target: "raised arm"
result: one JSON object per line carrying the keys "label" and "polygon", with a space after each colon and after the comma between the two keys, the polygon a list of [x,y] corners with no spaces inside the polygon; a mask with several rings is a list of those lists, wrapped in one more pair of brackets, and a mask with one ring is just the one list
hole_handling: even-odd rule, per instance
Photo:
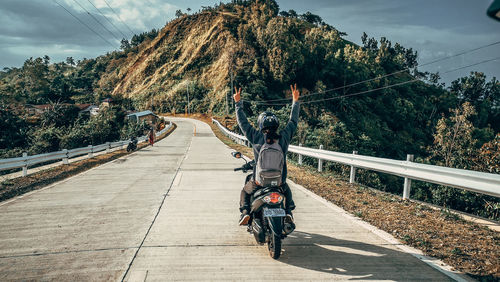
{"label": "raised arm", "polygon": [[254,144],[258,143],[258,139],[259,133],[248,121],[244,112],[243,107],[243,103],[241,100],[241,88],[238,89],[237,90],[235,86],[235,93],[233,97],[235,101],[235,105],[237,121],[239,126],[243,132],[244,134],[251,143]]}
{"label": "raised arm", "polygon": [[292,110],[291,108],[290,118],[287,124],[283,130],[280,133],[287,141],[288,144],[296,131],[299,119],[299,115],[300,107],[299,102],[298,102],[300,94],[298,90],[297,89],[297,85],[295,84],[294,86],[290,85],[291,89],[293,98]]}

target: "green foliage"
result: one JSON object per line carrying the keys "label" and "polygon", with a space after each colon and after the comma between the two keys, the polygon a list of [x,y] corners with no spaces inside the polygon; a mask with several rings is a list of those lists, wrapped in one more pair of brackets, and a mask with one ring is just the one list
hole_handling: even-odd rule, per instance
{"label": "green foliage", "polygon": [[431,158],[437,161],[437,163],[448,167],[456,167],[464,169],[468,169],[472,166],[471,162],[474,156],[476,140],[472,138],[472,134],[474,127],[469,118],[476,113],[473,106],[469,102],[465,102],[460,109],[449,110],[454,114],[450,118],[442,117],[438,122],[436,128],[436,132],[434,136],[434,145],[430,148]]}
{"label": "green foliage", "polygon": [[323,21],[321,17],[317,15],[311,13],[311,12],[307,12],[301,15],[300,14],[300,19],[301,19],[312,24],[318,25],[322,23]]}
{"label": "green foliage", "polygon": [[28,153],[31,155],[59,151],[60,147],[60,139],[64,132],[62,128],[57,127],[53,125],[46,126],[34,129],[29,133],[29,149]]}
{"label": "green foliage", "polygon": [[76,66],[73,58],[69,56],[65,62],[55,63],[51,64],[48,55],[42,58],[28,59],[21,68],[16,68],[8,69],[2,76],[0,80],[0,103],[12,105],[59,103],[72,103],[76,101],[80,103],[90,103],[95,102],[94,92],[102,75],[106,72],[106,68],[112,56],[110,54],[93,59],[84,59],[78,62]]}
{"label": "green foliage", "polygon": [[128,121],[122,129],[120,138],[123,140],[125,139],[129,139],[133,137],[137,137],[145,135],[150,128],[150,127],[144,120],[142,123],[138,123],[134,121]]}
{"label": "green foliage", "polygon": [[[471,121],[474,120],[475,110],[471,103],[465,101],[460,108],[449,110],[452,114],[449,118],[444,116],[437,122],[433,146],[429,147],[430,155],[426,162],[445,166],[449,167],[498,173],[498,161],[500,158],[500,146],[498,146],[498,140],[500,136],[495,137],[492,141],[485,143],[479,150],[475,144],[478,141],[473,138],[473,133],[476,129]],[[413,198],[429,202],[438,205],[498,220],[500,213],[500,199],[463,190],[449,187],[424,183],[417,183],[413,190]]]}
{"label": "green foliage", "polygon": [[26,145],[26,137],[27,125],[24,120],[13,114],[9,111],[5,109],[0,108],[0,150],[11,149],[17,147],[21,147]]}
{"label": "green foliage", "polygon": [[490,125],[495,132],[500,132],[500,83],[496,78],[492,78],[488,83],[486,77],[482,72],[472,72],[468,77],[463,77],[453,81],[450,87],[450,92],[457,96],[461,103],[469,102],[475,109],[476,114],[471,120],[474,125],[479,128],[484,128]]}
{"label": "green foliage", "polygon": [[[151,40],[155,38],[158,34],[159,31],[156,29],[152,29],[152,30],[148,32],[144,32],[139,34],[134,34],[130,42],[130,47],[136,47],[140,45],[143,42],[147,40]],[[123,42],[122,40],[122,44],[124,43],[129,43],[127,42]],[[181,11],[179,9],[176,13],[176,15],[178,11],[179,12]],[[126,44],[125,45],[124,47],[127,47]]]}
{"label": "green foliage", "polygon": [[78,117],[79,111],[77,107],[71,105],[57,104],[53,104],[51,109],[45,112],[41,115],[41,119],[40,124],[43,127],[52,125],[56,127],[66,127],[73,123]]}
{"label": "green foliage", "polygon": [[484,143],[478,151],[477,158],[475,161],[476,169],[480,171],[484,171],[486,172],[500,174],[500,133],[497,134],[491,141]]}

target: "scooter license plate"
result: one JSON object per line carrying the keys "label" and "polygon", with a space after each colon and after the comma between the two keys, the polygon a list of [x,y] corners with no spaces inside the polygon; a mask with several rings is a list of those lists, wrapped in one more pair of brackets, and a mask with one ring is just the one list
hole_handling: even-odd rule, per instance
{"label": "scooter license plate", "polygon": [[285,214],[285,210],[280,208],[274,208],[270,209],[266,208],[265,210],[264,208],[264,216],[267,217],[283,217],[287,214]]}

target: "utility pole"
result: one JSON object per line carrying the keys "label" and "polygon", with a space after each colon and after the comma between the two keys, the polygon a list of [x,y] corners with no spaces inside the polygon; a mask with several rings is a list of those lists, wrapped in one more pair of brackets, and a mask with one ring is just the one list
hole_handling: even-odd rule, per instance
{"label": "utility pole", "polygon": [[226,104],[225,102],[226,106],[226,116],[228,116],[228,103],[229,103],[228,99],[228,95],[226,93]]}
{"label": "utility pole", "polygon": [[233,80],[234,82],[233,73],[233,69],[231,65],[231,70],[230,74],[231,80],[231,91],[230,100],[233,101],[233,110],[234,108],[234,101],[233,97],[234,93],[233,94],[234,89]]}
{"label": "utility pole", "polygon": [[[231,99],[232,99],[233,95],[233,58],[234,54],[232,50],[231,53],[229,55],[229,70],[231,85],[231,97],[228,98]],[[226,93],[226,116],[230,115],[229,114],[229,101]]]}
{"label": "utility pole", "polygon": [[229,100],[228,102],[228,97],[227,92],[225,95],[226,101],[225,105],[226,103],[226,116],[228,116],[228,106]]}
{"label": "utility pole", "polygon": [[190,114],[190,104],[189,89],[189,83],[188,81],[187,87],[187,91],[188,105],[187,103],[188,114]]}

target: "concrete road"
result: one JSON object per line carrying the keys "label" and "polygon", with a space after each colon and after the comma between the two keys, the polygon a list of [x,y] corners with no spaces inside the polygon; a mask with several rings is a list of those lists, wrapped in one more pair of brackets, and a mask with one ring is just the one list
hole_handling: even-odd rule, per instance
{"label": "concrete road", "polygon": [[[450,278],[411,255],[400,250],[394,241],[387,241],[361,225],[338,209],[296,186],[291,185],[297,207],[295,214],[297,230],[284,241],[282,257],[277,261],[270,258],[266,246],[259,246],[244,228],[237,226],[239,193],[244,179],[243,173],[232,170],[242,163],[230,156],[231,150],[214,136],[209,126],[198,121],[177,119],[178,128],[168,137],[150,147],[74,177],[40,191],[0,204],[0,281],[15,280],[124,280],[128,281],[203,280],[304,280],[308,281],[327,280],[423,280],[446,281]],[[195,125],[197,134],[192,136]]]}

